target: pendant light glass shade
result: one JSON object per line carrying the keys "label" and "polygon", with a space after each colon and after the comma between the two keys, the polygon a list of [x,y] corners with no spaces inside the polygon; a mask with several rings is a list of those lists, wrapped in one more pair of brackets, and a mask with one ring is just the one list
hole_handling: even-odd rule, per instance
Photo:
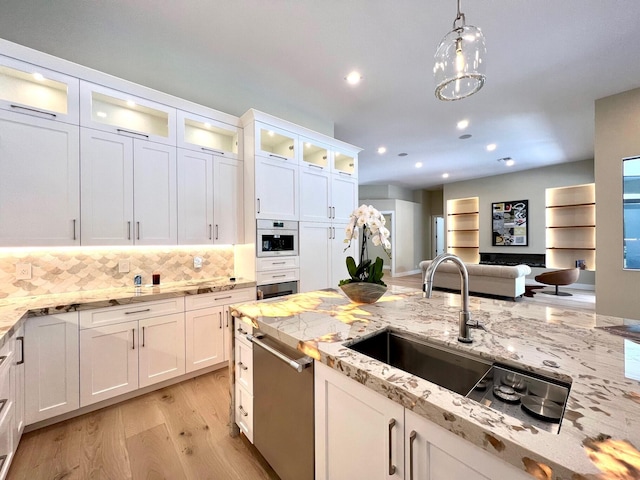
{"label": "pendant light glass shade", "polygon": [[[464,15],[458,11],[458,16],[454,22],[454,29],[443,38],[438,47],[435,56],[434,74],[436,87],[435,94],[438,99],[446,101],[458,100],[469,96],[476,92],[485,84],[485,67],[484,58],[486,54],[486,50],[484,37],[480,29],[474,26],[464,24]],[[456,27],[456,22],[461,19],[463,24]]]}

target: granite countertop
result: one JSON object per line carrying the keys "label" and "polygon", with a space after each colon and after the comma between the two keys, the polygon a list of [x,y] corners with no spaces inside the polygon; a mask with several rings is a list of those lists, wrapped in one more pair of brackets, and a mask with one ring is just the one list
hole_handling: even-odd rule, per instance
{"label": "granite countertop", "polygon": [[[584,480],[589,479],[640,479],[640,342],[609,332],[605,328],[636,324],[640,322],[564,308],[545,307],[526,300],[512,302],[476,297],[470,297],[472,317],[484,324],[486,330],[472,329],[473,344],[468,345],[457,342],[460,295],[435,291],[431,299],[422,298],[422,293],[412,289],[392,287],[376,304],[368,305],[351,304],[341,292],[325,290],[234,306],[231,311],[235,316],[324,363],[540,479]],[[477,355],[497,362],[572,383],[563,421],[559,433],[549,433],[501,414],[432,383],[379,362],[345,347],[355,339],[371,335],[388,327],[426,337],[432,342]],[[556,363],[558,369],[545,365],[544,361]]]}
{"label": "granite countertop", "polygon": [[167,298],[255,287],[257,282],[240,278],[233,282],[227,277],[218,277],[204,280],[166,283],[158,286],[125,287],[93,290],[35,296],[9,298],[0,300],[0,347],[14,333],[28,316],[41,316],[66,312],[130,304]]}

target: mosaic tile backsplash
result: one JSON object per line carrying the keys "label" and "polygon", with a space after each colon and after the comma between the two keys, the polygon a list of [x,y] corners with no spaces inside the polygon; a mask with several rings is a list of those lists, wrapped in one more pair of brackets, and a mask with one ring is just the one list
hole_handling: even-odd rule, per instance
{"label": "mosaic tile backsplash", "polygon": [[[17,249],[0,249],[0,298],[17,297],[119,287],[133,285],[133,277],[138,274],[142,275],[142,284],[151,284],[153,272],[161,273],[161,283],[204,279],[234,275],[234,247],[207,246],[203,247],[136,247],[101,248],[87,247],[81,248]],[[16,280],[16,263],[26,263],[31,264],[32,275],[30,280]],[[119,273],[119,260],[129,260],[129,273]],[[196,255],[203,259],[203,268],[195,269],[193,260]]]}

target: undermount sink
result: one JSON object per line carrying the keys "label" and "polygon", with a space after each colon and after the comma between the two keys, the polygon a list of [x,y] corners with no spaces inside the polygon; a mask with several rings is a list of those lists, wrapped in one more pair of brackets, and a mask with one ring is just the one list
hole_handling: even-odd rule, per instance
{"label": "undermount sink", "polygon": [[492,364],[457,351],[428,343],[421,339],[407,334],[390,330],[385,330],[377,334],[354,343],[347,347],[351,349],[394,367],[436,384],[447,389],[466,396],[491,368]]}

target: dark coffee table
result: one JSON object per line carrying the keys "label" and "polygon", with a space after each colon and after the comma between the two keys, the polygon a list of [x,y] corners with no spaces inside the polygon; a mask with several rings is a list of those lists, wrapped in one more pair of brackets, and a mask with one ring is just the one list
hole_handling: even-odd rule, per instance
{"label": "dark coffee table", "polygon": [[525,291],[524,296],[528,297],[532,297],[534,296],[536,292],[535,290],[545,288],[545,285],[533,284],[525,285],[525,286]]}

